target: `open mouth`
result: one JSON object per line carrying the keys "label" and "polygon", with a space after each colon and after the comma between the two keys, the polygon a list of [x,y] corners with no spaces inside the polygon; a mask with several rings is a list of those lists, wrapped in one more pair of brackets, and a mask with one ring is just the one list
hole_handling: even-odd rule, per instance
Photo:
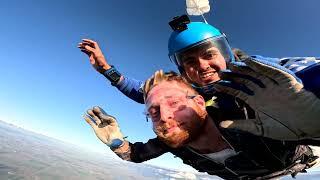
{"label": "open mouth", "polygon": [[216,71],[210,71],[202,73],[200,75],[201,80],[202,79],[206,79],[210,78],[216,74]]}

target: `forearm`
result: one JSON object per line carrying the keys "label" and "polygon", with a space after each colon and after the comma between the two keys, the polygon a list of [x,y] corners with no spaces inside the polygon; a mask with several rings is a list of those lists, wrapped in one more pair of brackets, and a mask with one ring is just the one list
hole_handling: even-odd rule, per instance
{"label": "forearm", "polygon": [[118,83],[114,85],[116,86],[115,87],[125,95],[131,99],[139,103],[144,104],[143,94],[142,87],[143,84],[142,81],[140,81],[130,78],[122,76]]}
{"label": "forearm", "polygon": [[139,163],[155,158],[169,151],[167,149],[157,138],[149,140],[147,143],[138,142],[134,143],[127,142],[129,141],[124,141],[123,145],[116,149],[112,149],[121,159],[132,162]]}
{"label": "forearm", "polygon": [[144,104],[143,93],[142,89],[143,83],[142,81],[134,80],[136,79],[126,77],[124,76],[119,72],[117,70],[115,67],[108,65],[108,67],[104,68],[101,69],[101,71],[97,70],[104,76],[112,83],[110,84],[114,86],[126,96],[135,101],[139,103]]}

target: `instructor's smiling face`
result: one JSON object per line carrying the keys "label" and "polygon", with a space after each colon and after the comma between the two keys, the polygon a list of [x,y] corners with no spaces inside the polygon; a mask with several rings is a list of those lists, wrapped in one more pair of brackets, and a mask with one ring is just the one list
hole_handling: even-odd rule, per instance
{"label": "instructor's smiling face", "polygon": [[220,78],[218,74],[219,71],[222,70],[226,69],[226,62],[223,56],[217,47],[207,45],[209,46],[195,49],[193,49],[188,50],[180,56],[181,60],[184,71],[183,75],[187,77],[187,78],[190,82],[199,86],[204,86],[217,81],[221,79]]}

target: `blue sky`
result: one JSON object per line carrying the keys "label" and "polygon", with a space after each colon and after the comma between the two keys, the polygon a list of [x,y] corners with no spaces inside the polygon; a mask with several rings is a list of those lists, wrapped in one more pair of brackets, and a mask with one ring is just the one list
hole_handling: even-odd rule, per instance
{"label": "blue sky", "polygon": [[[100,105],[109,113],[117,117],[122,131],[130,141],[146,141],[155,136],[151,129],[150,122],[146,122],[143,114],[144,106],[136,103],[128,99],[110,85],[108,81],[94,70],[89,63],[88,58],[77,49],[77,44],[84,38],[91,38],[99,42],[100,46],[109,62],[117,67],[120,72],[127,76],[142,80],[147,79],[156,69],[176,70],[167,57],[167,40],[171,31],[167,24],[173,16],[185,14],[185,0],[153,0],[127,1],[119,0],[97,1],[72,0],[66,1],[59,0],[51,1],[32,0],[26,1],[10,0],[1,0],[0,5],[0,16],[2,44],[0,50],[0,83],[0,119],[66,141],[110,154],[112,154],[95,136],[91,129],[82,118],[86,109],[95,105]],[[226,33],[232,46],[240,48],[251,54],[257,54],[273,57],[298,56],[319,56],[320,48],[318,44],[320,39],[318,14],[319,0],[302,1],[296,0],[270,0],[266,1],[246,0],[237,1],[233,0],[210,0],[211,11],[206,15],[208,22]],[[166,155],[150,163],[176,168],[185,168],[179,160],[173,159],[171,155]],[[192,21],[201,21],[201,17],[192,17]]]}

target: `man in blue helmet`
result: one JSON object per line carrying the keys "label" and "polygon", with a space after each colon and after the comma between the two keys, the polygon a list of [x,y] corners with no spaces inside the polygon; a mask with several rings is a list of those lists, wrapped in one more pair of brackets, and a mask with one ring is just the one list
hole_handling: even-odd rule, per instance
{"label": "man in blue helmet", "polygon": [[[215,92],[213,88],[214,82],[220,81],[219,71],[226,69],[226,62],[234,61],[235,56],[244,56],[241,53],[233,54],[224,36],[216,29],[209,25],[201,23],[184,23],[180,24],[175,22],[173,24],[175,31],[169,41],[169,55],[178,67],[181,73],[193,86],[198,91],[206,97],[206,99],[211,100],[212,109],[218,116],[218,121],[233,119],[250,119],[255,117],[254,111],[242,101],[225,93]],[[97,43],[91,40],[86,39],[80,44],[80,48],[90,56],[91,62],[98,71],[103,74],[121,91],[129,97],[140,103],[144,103],[142,92],[140,89],[142,83],[123,76],[107,63]],[[114,144],[109,144],[112,148],[121,158],[135,162],[141,162],[158,156],[166,152],[159,143],[152,140],[145,144],[141,143],[132,144],[122,139]],[[283,60],[272,58],[264,58],[256,55],[257,58],[279,62],[288,67],[294,66],[302,59],[297,59],[293,62],[287,59]],[[197,169],[203,168],[199,163],[201,158],[186,164],[190,164]],[[297,149],[301,149],[300,145],[293,148],[283,154],[291,153],[294,157]],[[304,59],[314,64],[319,60],[315,58]],[[261,138],[261,142],[269,144],[265,138]],[[181,158],[187,161],[189,158],[180,155]],[[178,39],[184,34],[186,34],[184,38]],[[186,38],[191,35],[196,38]],[[220,175],[217,171],[212,174]],[[271,149],[268,145],[264,148]],[[183,29],[186,25],[188,29]],[[277,151],[278,147],[273,150]],[[199,34],[203,34],[201,38]],[[194,27],[196,30],[192,31]],[[186,39],[189,41],[184,41]]]}

